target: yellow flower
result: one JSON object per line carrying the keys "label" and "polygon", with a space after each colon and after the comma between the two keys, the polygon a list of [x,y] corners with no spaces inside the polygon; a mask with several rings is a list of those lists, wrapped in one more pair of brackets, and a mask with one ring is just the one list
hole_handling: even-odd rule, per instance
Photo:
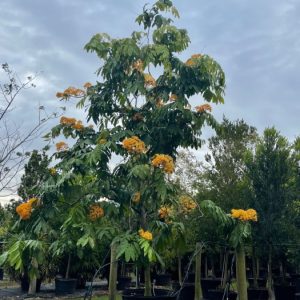
{"label": "yellow flower", "polygon": [[157,154],[153,157],[152,161],[152,165],[155,167],[163,169],[164,172],[170,174],[174,172],[175,168],[174,164],[173,159],[171,156],[163,154]]}
{"label": "yellow flower", "polygon": [[89,217],[92,221],[94,221],[103,217],[104,215],[104,211],[102,207],[96,204],[90,206]]}
{"label": "yellow flower", "polygon": [[158,212],[160,220],[161,219],[165,219],[169,217],[171,216],[169,215],[171,215],[173,211],[171,207],[167,206],[161,206]]}
{"label": "yellow flower", "polygon": [[57,151],[64,151],[68,149],[68,145],[64,142],[58,142],[57,144],[56,142],[56,147]]}
{"label": "yellow flower", "polygon": [[64,125],[68,125],[71,126],[75,124],[76,123],[76,119],[74,118],[70,118],[63,116],[60,118],[60,124]]}
{"label": "yellow flower", "polygon": [[89,82],[87,82],[82,86],[86,89],[87,89],[91,87],[93,85]]}
{"label": "yellow flower", "polygon": [[212,107],[208,104],[202,104],[204,105],[196,106],[195,108],[198,113],[204,112],[207,111],[211,112],[212,111]]}
{"label": "yellow flower", "polygon": [[175,94],[171,94],[169,97],[169,100],[172,101],[176,101],[178,98],[179,97]]}
{"label": "yellow flower", "polygon": [[257,221],[257,212],[253,209],[244,210],[242,209],[232,209],[231,212],[231,217],[237,219],[238,219],[245,222],[246,221]]}
{"label": "yellow flower", "polygon": [[124,139],[122,142],[122,144],[123,148],[127,150],[130,153],[136,153],[138,154],[143,153],[147,150],[146,149],[144,142],[140,140],[137,136],[132,136],[132,137]]}
{"label": "yellow flower", "polygon": [[179,200],[181,207],[181,208],[184,213],[189,213],[194,210],[197,206],[197,204],[191,197],[184,195],[180,197]]}
{"label": "yellow flower", "polygon": [[144,74],[144,78],[145,86],[150,86],[155,87],[156,85],[156,81],[153,77],[152,75],[148,74]]}
{"label": "yellow flower", "polygon": [[57,173],[56,169],[54,168],[50,168],[49,171],[52,176],[56,175]]}
{"label": "yellow flower", "polygon": [[203,56],[200,54],[195,54],[190,57],[192,58],[190,58],[186,61],[185,65],[191,67],[195,66],[197,62],[197,59],[201,58]]}
{"label": "yellow flower", "polygon": [[82,90],[74,87],[68,87],[68,88],[63,91],[65,92],[57,92],[56,95],[57,98],[68,99],[71,97],[81,97],[85,95],[85,91]]}
{"label": "yellow flower", "polygon": [[143,229],[140,229],[138,232],[140,236],[141,237],[146,240],[151,241],[152,241],[153,237],[152,233],[148,231],[144,231]]}
{"label": "yellow flower", "polygon": [[32,210],[32,204],[30,202],[26,202],[17,206],[16,209],[17,214],[19,215],[22,220],[26,220],[30,218]]}
{"label": "yellow flower", "polygon": [[139,203],[141,199],[141,193],[139,192],[137,192],[133,194],[132,201],[134,203]]}
{"label": "yellow flower", "polygon": [[135,62],[134,62],[132,66],[133,68],[134,69],[140,72],[143,72],[144,68],[144,65],[142,60],[139,59]]}
{"label": "yellow flower", "polygon": [[79,121],[79,120],[75,122],[76,123],[72,125],[72,128],[78,130],[82,130],[84,128],[84,124],[83,126],[82,121]]}

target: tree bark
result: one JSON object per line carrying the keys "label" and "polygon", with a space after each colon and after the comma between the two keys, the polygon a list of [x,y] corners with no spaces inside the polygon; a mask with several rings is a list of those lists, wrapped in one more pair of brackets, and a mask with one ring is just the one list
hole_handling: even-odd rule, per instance
{"label": "tree bark", "polygon": [[117,287],[116,289],[117,283],[117,273],[118,263],[116,257],[117,253],[117,246],[114,242],[111,246],[111,256],[110,265],[109,284],[109,300],[116,300],[117,294]]}
{"label": "tree bark", "polygon": [[65,277],[67,279],[69,279],[70,266],[71,260],[71,254],[69,254],[68,257],[67,267]]}
{"label": "tree bark", "polygon": [[252,247],[252,264],[253,280],[253,286],[254,288],[258,288],[258,278],[257,261],[256,259],[254,247]]}
{"label": "tree bark", "polygon": [[228,278],[228,263],[229,253],[227,249],[226,248],[224,255],[223,266],[222,271],[223,269],[222,284],[222,288],[225,288]]}
{"label": "tree bark", "polygon": [[183,282],[182,281],[182,267],[181,256],[178,255],[178,277],[179,283],[181,286]]}
{"label": "tree bark", "polygon": [[145,273],[145,289],[144,296],[150,296],[152,295],[151,286],[151,276],[150,265],[148,264],[145,268],[144,275]]}
{"label": "tree bark", "polygon": [[272,270],[272,253],[271,246],[269,247],[268,260],[268,276],[267,283],[269,298],[267,299],[271,300],[275,300],[275,295],[273,287]]}
{"label": "tree bark", "polygon": [[202,247],[201,243],[197,243],[196,246],[196,258],[195,277],[195,296],[194,300],[202,300],[203,298],[203,296],[201,284],[201,265],[202,251]]}
{"label": "tree bark", "polygon": [[28,295],[34,295],[36,294],[37,278],[36,276],[33,276],[30,280],[29,288],[28,293]]}
{"label": "tree bark", "polygon": [[245,254],[244,247],[243,245],[239,245],[236,249],[236,271],[237,283],[238,299],[241,300],[248,300],[247,291],[246,269],[245,260]]}

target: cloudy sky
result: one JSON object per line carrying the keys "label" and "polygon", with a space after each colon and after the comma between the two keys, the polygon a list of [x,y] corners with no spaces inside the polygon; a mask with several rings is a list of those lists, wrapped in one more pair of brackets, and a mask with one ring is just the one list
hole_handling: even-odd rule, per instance
{"label": "cloudy sky", "polygon": [[[211,55],[220,63],[226,73],[227,85],[225,103],[214,108],[215,115],[220,121],[224,113],[230,119],[243,118],[246,122],[257,127],[261,133],[266,126],[274,126],[292,141],[299,133],[300,115],[300,0],[289,0],[175,0],[174,3],[180,11],[181,19],[176,21],[176,25],[187,29],[192,42],[188,50],[181,54],[184,60],[194,53],[203,53]],[[87,81],[96,82],[95,72],[99,65],[96,55],[87,53],[82,49],[91,36],[99,32],[107,32],[113,37],[125,37],[138,28],[134,20],[146,1],[138,0],[0,0],[0,63],[6,62],[22,76],[39,72],[36,88],[22,94],[14,111],[16,120],[26,128],[37,119],[37,106],[44,105],[49,112],[60,104],[55,97],[56,91],[62,91],[69,85],[80,86]]]}

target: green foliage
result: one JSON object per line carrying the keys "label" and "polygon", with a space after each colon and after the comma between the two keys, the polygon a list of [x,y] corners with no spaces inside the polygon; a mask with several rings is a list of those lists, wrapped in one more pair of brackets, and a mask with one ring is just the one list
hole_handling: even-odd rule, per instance
{"label": "green foliage", "polygon": [[34,196],[39,195],[41,185],[49,178],[50,174],[48,167],[50,161],[47,155],[44,150],[41,154],[37,150],[33,150],[31,154],[30,158],[28,162],[25,166],[25,173],[22,177],[20,186],[18,189],[18,195],[24,199],[27,199]]}

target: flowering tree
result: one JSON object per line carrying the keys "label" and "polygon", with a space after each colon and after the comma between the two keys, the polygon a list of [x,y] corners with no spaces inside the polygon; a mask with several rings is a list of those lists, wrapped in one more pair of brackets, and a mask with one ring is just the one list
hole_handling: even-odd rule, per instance
{"label": "flowering tree", "polygon": [[[82,89],[70,87],[56,95],[60,100],[67,101],[73,98],[79,98],[78,107],[88,107],[88,120],[93,120],[97,127],[87,126],[79,120],[67,117],[62,117],[59,124],[46,136],[51,139],[63,134],[65,138],[73,139],[72,145],[68,145],[66,141],[57,142],[55,157],[58,162],[49,181],[43,186],[40,197],[49,210],[44,212],[48,216],[63,210],[65,218],[64,227],[81,227],[83,236],[77,241],[76,246],[94,245],[96,237],[108,235],[116,237],[113,243],[117,258],[124,255],[126,261],[135,261],[145,268],[145,295],[151,295],[150,264],[154,261],[161,261],[159,251],[171,240],[175,232],[179,235],[183,235],[183,225],[172,219],[170,208],[177,209],[181,204],[188,210],[195,208],[195,204],[186,198],[181,200],[169,177],[174,171],[178,147],[198,149],[201,145],[201,129],[206,124],[215,128],[216,122],[211,113],[212,108],[208,102],[222,103],[225,84],[225,77],[220,65],[206,54],[196,54],[184,62],[177,55],[187,48],[190,41],[186,31],[172,25],[173,20],[163,15],[169,13],[178,18],[178,12],[170,0],[158,0],[150,9],[146,6],[136,20],[145,31],[133,32],[130,38],[114,39],[106,34],[96,34],[85,47],[87,51],[96,53],[101,60],[101,66],[97,72],[102,78],[95,84],[86,83]],[[115,154],[123,160],[112,171],[110,164]],[[190,97],[195,95],[199,96],[199,106],[191,108]],[[120,222],[113,222],[113,228],[107,225],[107,219],[118,219]],[[24,221],[30,220],[31,215],[27,213]],[[56,251],[63,250],[59,245],[55,245]],[[98,220],[97,225],[92,226],[94,218]],[[112,287],[110,299],[114,299]],[[108,200],[99,202],[100,197]]]}
{"label": "flowering tree", "polygon": [[215,205],[212,201],[208,200],[204,200],[201,204],[201,208],[217,222],[219,226],[221,226],[226,229],[229,233],[228,238],[228,243],[235,249],[236,253],[236,272],[237,286],[238,296],[240,300],[248,300],[247,291],[246,266],[245,265],[245,251],[244,246],[247,241],[251,236],[251,226],[250,222],[257,222],[257,212],[253,209],[244,210],[242,209],[232,209],[231,214],[227,214],[219,207]]}

